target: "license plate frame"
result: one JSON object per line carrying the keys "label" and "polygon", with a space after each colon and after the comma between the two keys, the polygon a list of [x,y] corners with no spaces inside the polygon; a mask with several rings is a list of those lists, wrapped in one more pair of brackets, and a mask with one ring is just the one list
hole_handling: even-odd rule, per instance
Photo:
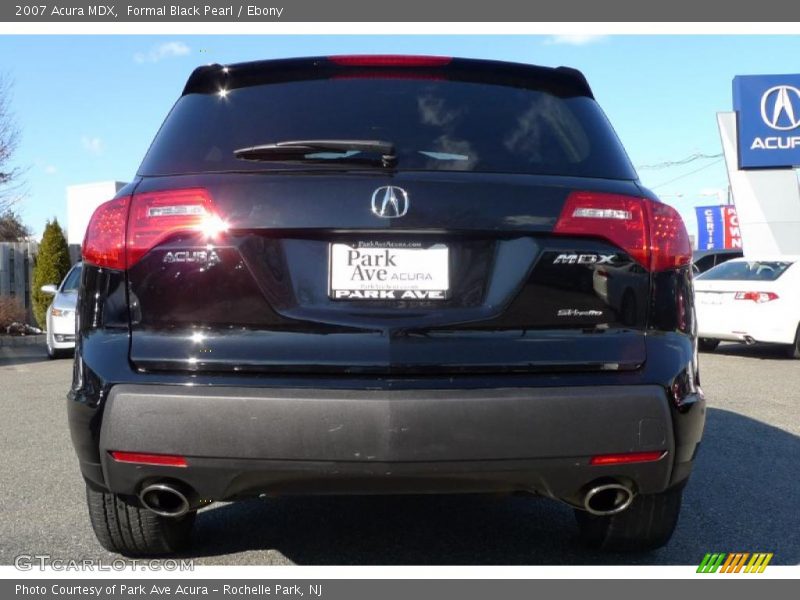
{"label": "license plate frame", "polygon": [[367,302],[372,301],[444,301],[450,297],[452,287],[450,279],[450,247],[443,242],[425,243],[411,241],[397,242],[363,240],[355,242],[330,242],[328,249],[328,296],[331,300]]}

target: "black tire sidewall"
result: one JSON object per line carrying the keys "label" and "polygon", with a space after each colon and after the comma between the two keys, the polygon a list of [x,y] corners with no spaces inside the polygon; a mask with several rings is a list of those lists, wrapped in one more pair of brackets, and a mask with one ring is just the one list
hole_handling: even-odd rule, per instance
{"label": "black tire sidewall", "polygon": [[[648,552],[664,546],[670,539],[677,524],[681,506],[684,485],[678,485],[658,494],[637,496],[631,506],[623,512],[609,516],[596,516],[581,510],[575,510],[575,515],[579,530],[581,541],[587,546],[596,550],[624,552]],[[661,514],[661,519],[652,519],[654,513]],[[632,531],[638,532],[631,536]]]}
{"label": "black tire sidewall", "polygon": [[698,338],[698,350],[705,352],[713,352],[719,345],[720,341],[709,338],[704,338],[700,337],[702,338]]}
{"label": "black tire sidewall", "polygon": [[131,557],[147,557],[179,554],[190,546],[192,530],[196,516],[195,510],[179,518],[161,517],[142,507],[136,498],[116,494],[99,490],[86,484],[86,498],[92,527],[99,542],[107,550]]}
{"label": "black tire sidewall", "polygon": [[788,354],[789,358],[796,359],[800,359],[800,325],[799,323],[796,332],[794,342],[790,347],[789,345]]}

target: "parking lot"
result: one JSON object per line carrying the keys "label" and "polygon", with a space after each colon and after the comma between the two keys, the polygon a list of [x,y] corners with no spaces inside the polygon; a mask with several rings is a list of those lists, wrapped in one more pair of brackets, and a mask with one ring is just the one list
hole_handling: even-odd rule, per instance
{"label": "parking lot", "polygon": [[[215,505],[201,512],[196,527],[196,563],[204,564],[698,564],[707,551],[774,551],[773,564],[800,564],[800,361],[785,360],[781,348],[722,345],[715,353],[701,356],[701,378],[709,403],[706,431],[696,469],[685,495],[681,521],[671,543],[662,550],[643,556],[602,555],[585,551],[580,545],[570,509],[554,502],[523,497],[448,496],[436,497],[281,498]],[[58,559],[113,558],[99,547],[88,524],[82,485],[66,425],[65,396],[71,374],[71,360],[47,361],[43,346],[0,347],[0,389],[4,429],[0,442],[4,464],[0,474],[3,509],[0,518],[0,564],[10,564],[18,554],[46,554]]]}

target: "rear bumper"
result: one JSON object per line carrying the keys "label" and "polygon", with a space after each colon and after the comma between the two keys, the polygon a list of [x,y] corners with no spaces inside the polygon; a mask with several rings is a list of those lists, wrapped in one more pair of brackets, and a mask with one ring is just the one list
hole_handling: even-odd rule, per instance
{"label": "rear bumper", "polygon": [[749,343],[760,342],[778,344],[792,344],[794,341],[794,336],[789,334],[788,330],[779,332],[773,331],[767,331],[757,328],[739,328],[738,326],[736,331],[725,330],[721,328],[703,330],[698,333],[699,338],[703,338],[743,343]]}
{"label": "rear bumper", "polygon": [[54,333],[52,334],[48,334],[50,347],[57,350],[67,349],[71,349],[75,348],[75,338],[74,334],[62,334]]}
{"label": "rear bumper", "polygon": [[[118,385],[111,388],[103,414],[99,443],[100,465],[81,464],[88,479],[96,479],[100,470],[104,487],[119,494],[135,494],[151,481],[171,479],[192,487],[203,499],[222,500],[264,493],[334,493],[526,491],[568,500],[576,499],[587,484],[608,477],[626,480],[641,493],[659,492],[687,476],[703,428],[704,406],[702,398],[695,398],[677,433],[674,424],[675,413],[662,387],[653,385],[580,387],[435,390],[346,390],[196,387],[156,385]],[[109,456],[112,450],[187,456],[188,467],[149,466],[117,462]],[[664,450],[667,454],[658,461],[614,466],[591,466],[588,460],[595,454]]]}
{"label": "rear bumper", "polygon": [[751,341],[782,344],[793,344],[797,329],[797,322],[793,322],[789,315],[783,311],[753,304],[750,306],[738,307],[707,305],[699,305],[697,312],[699,337],[728,341],[745,342]]}
{"label": "rear bumper", "polygon": [[58,350],[65,349],[71,349],[75,347],[76,334],[75,327],[75,319],[74,314],[69,316],[59,317],[48,316],[47,329],[48,342],[51,348]]}

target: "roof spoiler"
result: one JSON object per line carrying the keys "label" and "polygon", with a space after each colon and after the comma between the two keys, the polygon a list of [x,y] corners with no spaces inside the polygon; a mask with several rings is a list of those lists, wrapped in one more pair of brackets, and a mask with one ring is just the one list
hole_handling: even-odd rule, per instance
{"label": "roof spoiler", "polygon": [[455,81],[482,81],[495,84],[544,90],[559,96],[581,96],[594,97],[586,78],[579,70],[562,66],[554,68],[502,61],[441,57],[378,55],[315,57],[267,60],[226,65],[214,64],[198,67],[190,76],[181,95],[196,93],[211,93],[262,84],[332,78],[345,72],[350,73],[358,72],[365,73],[389,72],[402,73],[410,77],[432,75]]}

